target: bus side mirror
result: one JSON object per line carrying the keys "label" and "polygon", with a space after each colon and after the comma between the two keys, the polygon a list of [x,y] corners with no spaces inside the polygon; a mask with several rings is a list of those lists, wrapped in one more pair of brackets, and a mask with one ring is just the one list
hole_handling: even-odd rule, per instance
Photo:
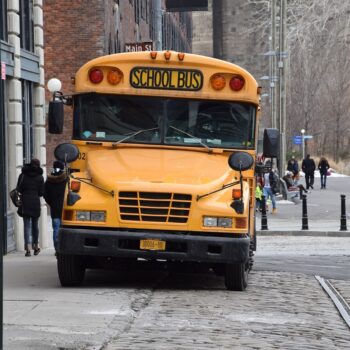
{"label": "bus side mirror", "polygon": [[63,130],[64,114],[64,109],[63,102],[60,100],[49,101],[48,122],[48,127],[49,133],[54,134],[62,134]]}
{"label": "bus side mirror", "polygon": [[231,154],[228,160],[229,166],[234,170],[239,171],[243,171],[247,170],[251,168],[254,162],[254,160],[252,156],[248,153],[244,152],[238,152]]}
{"label": "bus side mirror", "polygon": [[62,143],[55,148],[54,153],[55,158],[66,164],[66,163],[70,163],[75,161],[79,156],[79,150],[77,146],[73,144],[67,143]]}
{"label": "bus side mirror", "polygon": [[264,157],[274,158],[278,158],[279,154],[280,135],[278,129],[270,128],[264,130],[263,143],[263,153]]}

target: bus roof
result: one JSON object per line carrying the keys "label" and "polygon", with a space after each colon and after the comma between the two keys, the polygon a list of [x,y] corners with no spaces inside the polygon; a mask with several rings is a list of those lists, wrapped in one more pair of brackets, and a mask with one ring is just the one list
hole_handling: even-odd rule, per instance
{"label": "bus roof", "polygon": [[236,64],[213,58],[199,55],[172,51],[142,51],[144,52],[121,53],[99,57],[84,64],[78,71],[75,78],[75,93],[92,92],[114,94],[119,94],[153,96],[166,96],[186,98],[230,100],[249,102],[259,105],[259,91],[257,82],[249,72]]}

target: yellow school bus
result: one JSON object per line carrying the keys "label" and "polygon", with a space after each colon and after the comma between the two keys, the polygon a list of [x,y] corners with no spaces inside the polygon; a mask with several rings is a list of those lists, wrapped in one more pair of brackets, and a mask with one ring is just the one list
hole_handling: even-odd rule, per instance
{"label": "yellow school bus", "polygon": [[224,276],[226,287],[231,290],[244,290],[247,285],[248,273],[252,266],[254,251],[256,247],[255,224],[255,160],[257,141],[259,101],[260,89],[252,75],[237,65],[216,59],[192,54],[169,51],[158,52],[154,51],[116,54],[100,57],[84,64],[76,73],[74,94],[66,97],[56,91],[49,108],[49,130],[54,133],[62,132],[62,120],[63,102],[72,106],[73,124],[72,142],[58,145],[55,151],[56,158],[65,162],[70,176],[60,229],[57,259],[60,282],[64,287],[82,284],[86,269],[138,262],[161,262],[168,265],[179,263],[189,266],[199,264]]}

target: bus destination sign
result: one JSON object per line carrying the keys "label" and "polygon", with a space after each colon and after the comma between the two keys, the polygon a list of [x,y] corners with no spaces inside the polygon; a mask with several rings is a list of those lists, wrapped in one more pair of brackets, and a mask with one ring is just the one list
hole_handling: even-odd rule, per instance
{"label": "bus destination sign", "polygon": [[203,75],[201,71],[197,70],[154,67],[135,67],[131,70],[130,77],[130,83],[133,88],[155,89],[178,90],[189,91],[198,91],[202,88],[203,82]]}

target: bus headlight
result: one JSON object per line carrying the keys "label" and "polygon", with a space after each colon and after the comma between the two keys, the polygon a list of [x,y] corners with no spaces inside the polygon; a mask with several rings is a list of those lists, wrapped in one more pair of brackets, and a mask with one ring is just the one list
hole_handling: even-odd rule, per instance
{"label": "bus headlight", "polygon": [[88,221],[101,222],[105,222],[106,220],[106,212],[104,211],[76,211],[76,220],[79,221]]}
{"label": "bus headlight", "polygon": [[79,221],[90,221],[90,211],[76,211],[76,220]]}
{"label": "bus headlight", "polygon": [[105,212],[103,211],[91,211],[91,221],[103,222],[107,221],[105,219]]}
{"label": "bus headlight", "polygon": [[210,227],[216,227],[217,225],[217,218],[215,217],[204,217],[203,220],[203,226]]}
{"label": "bus headlight", "polygon": [[233,223],[233,222],[232,218],[228,217],[203,217],[203,226],[208,227],[216,227],[231,228]]}
{"label": "bus headlight", "polygon": [[218,218],[218,227],[230,227],[231,229],[232,225],[232,218],[224,217],[220,217],[222,218]]}

